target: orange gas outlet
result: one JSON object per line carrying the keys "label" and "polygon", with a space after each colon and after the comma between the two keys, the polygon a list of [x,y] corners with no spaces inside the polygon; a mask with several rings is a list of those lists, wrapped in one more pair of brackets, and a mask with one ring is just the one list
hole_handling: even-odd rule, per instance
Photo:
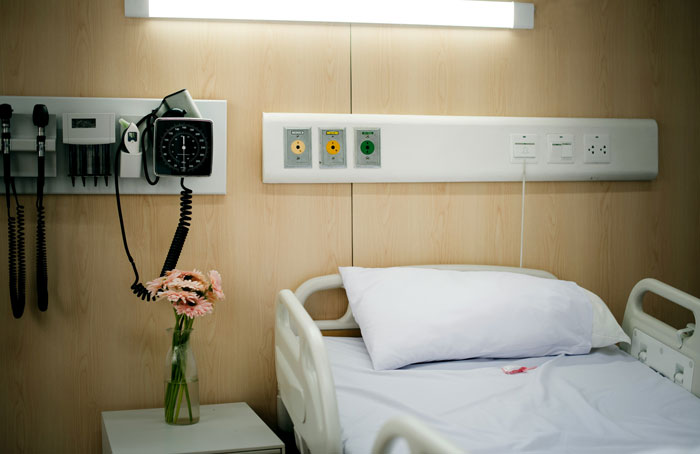
{"label": "orange gas outlet", "polygon": [[326,150],[329,154],[334,155],[335,155],[340,152],[340,145],[338,141],[334,140],[331,140],[326,143]]}

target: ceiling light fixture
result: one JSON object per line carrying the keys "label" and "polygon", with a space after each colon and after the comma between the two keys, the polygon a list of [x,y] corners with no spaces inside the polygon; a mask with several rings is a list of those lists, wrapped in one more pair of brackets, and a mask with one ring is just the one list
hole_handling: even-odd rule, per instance
{"label": "ceiling light fixture", "polygon": [[534,5],[530,3],[474,0],[354,0],[350,3],[325,0],[257,0],[253,1],[211,0],[125,0],[125,16],[131,17],[240,20],[249,21],[318,22],[407,25],[532,29],[534,25]]}

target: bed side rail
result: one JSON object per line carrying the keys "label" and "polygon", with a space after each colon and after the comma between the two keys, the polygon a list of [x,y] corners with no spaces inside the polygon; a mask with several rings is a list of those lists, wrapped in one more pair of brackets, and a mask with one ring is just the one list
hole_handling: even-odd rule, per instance
{"label": "bed side rail", "polygon": [[303,445],[298,447],[303,452],[308,450],[314,453],[336,453],[341,451],[340,429],[335,391],[332,375],[321,332],[297,298],[290,290],[282,290],[276,298],[275,357],[279,393],[287,412],[293,423],[297,438]]}
{"label": "bed side rail", "polygon": [[372,454],[382,454],[390,452],[391,445],[396,441],[403,438],[409,446],[411,454],[466,454],[466,452],[452,443],[417,419],[410,416],[400,416],[389,420],[382,427],[374,443],[372,450]]}
{"label": "bed side rail", "polygon": [[[543,278],[556,279],[554,275],[542,270],[501,266],[477,265],[453,264],[451,265],[419,265],[411,267],[464,271],[495,271],[512,272],[534,276]],[[308,298],[315,292],[339,288],[343,288],[342,277],[338,274],[333,274],[313,278],[306,281],[296,290],[295,295],[303,307]],[[348,305],[346,312],[339,318],[335,320],[319,320],[315,321],[316,325],[322,330],[335,330],[360,329],[353,316],[350,306]]]}
{"label": "bed side rail", "polygon": [[[630,294],[623,319],[623,328],[632,340],[632,346],[625,346],[628,352],[661,373],[700,397],[700,373],[695,370],[700,362],[700,335],[694,329],[700,316],[700,299],[655,279],[648,278],[642,280],[635,285]],[[655,318],[643,311],[643,297],[648,292],[652,292],[691,311],[694,316],[695,324],[684,329],[678,330]],[[666,350],[661,346],[651,349],[649,344],[656,341],[665,344]]]}
{"label": "bed side rail", "polygon": [[[343,288],[342,277],[338,274],[332,274],[313,278],[302,283],[296,291],[295,295],[302,306],[305,304],[307,299],[314,293],[321,291],[340,288]],[[317,320],[313,322],[322,330],[335,330],[360,329],[354,318],[349,304],[345,313],[339,318],[335,320]]]}

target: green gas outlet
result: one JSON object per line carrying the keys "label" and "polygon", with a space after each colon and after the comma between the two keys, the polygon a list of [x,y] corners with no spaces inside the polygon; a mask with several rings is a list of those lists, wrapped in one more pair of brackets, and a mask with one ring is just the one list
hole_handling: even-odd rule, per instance
{"label": "green gas outlet", "polygon": [[381,130],[377,128],[355,128],[355,167],[362,168],[381,168]]}
{"label": "green gas outlet", "polygon": [[368,140],[364,140],[360,145],[360,149],[363,154],[367,156],[372,155],[375,150],[375,146],[373,141]]}

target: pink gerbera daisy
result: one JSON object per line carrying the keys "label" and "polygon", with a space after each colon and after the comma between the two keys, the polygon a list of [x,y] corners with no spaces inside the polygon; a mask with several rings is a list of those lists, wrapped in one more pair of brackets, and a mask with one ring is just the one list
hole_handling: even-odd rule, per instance
{"label": "pink gerbera daisy", "polygon": [[160,277],[146,283],[146,288],[152,297],[156,298],[159,291],[163,290],[164,286],[165,279],[164,277]]}
{"label": "pink gerbera daisy", "polygon": [[209,277],[211,284],[211,288],[217,300],[223,300],[225,297],[222,287],[222,280],[219,272],[215,270],[211,270],[209,273]]}
{"label": "pink gerbera daisy", "polygon": [[198,281],[204,283],[206,282],[206,278],[202,272],[196,269],[195,269],[191,271],[182,271],[180,277],[183,278],[181,279]]}
{"label": "pink gerbera daisy", "polygon": [[166,270],[165,279],[165,283],[166,285],[173,281],[174,280],[180,278],[182,271],[175,269],[167,271]]}
{"label": "pink gerbera daisy", "polygon": [[206,288],[206,284],[197,280],[186,280],[181,278],[177,278],[168,283],[168,288],[174,290],[176,289],[190,291],[198,291],[203,292]]}
{"label": "pink gerbera daisy", "polygon": [[206,315],[213,311],[213,307],[212,303],[208,302],[204,298],[198,297],[198,301],[195,305],[185,304],[174,304],[174,307],[178,315],[185,315],[190,318],[193,318]]}
{"label": "pink gerbera daisy", "polygon": [[169,301],[174,304],[198,304],[200,297],[196,293],[187,291],[177,290],[166,290],[160,294],[165,297]]}

